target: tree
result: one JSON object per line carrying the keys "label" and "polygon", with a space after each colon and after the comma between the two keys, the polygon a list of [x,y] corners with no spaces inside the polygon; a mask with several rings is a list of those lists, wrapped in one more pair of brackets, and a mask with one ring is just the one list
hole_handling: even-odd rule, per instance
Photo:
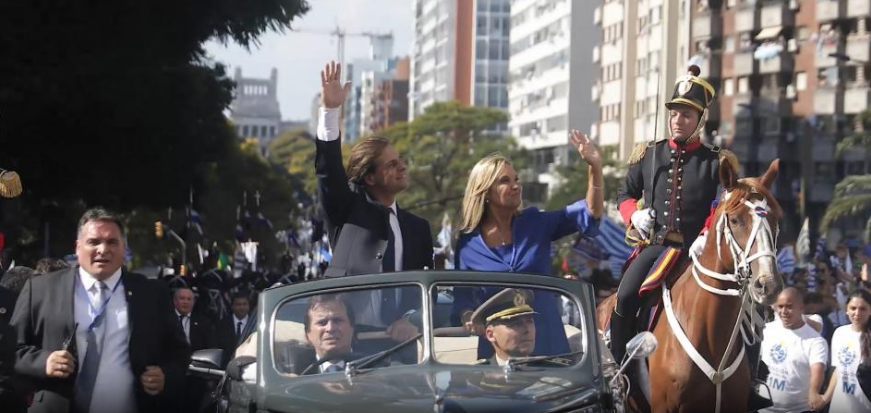
{"label": "tree", "polygon": [[[233,85],[222,65],[208,60],[202,43],[212,38],[251,46],[266,30],[282,30],[308,10],[307,0],[198,1],[76,2],[51,1],[0,1],[0,121],[0,167],[18,171],[28,192],[22,198],[25,222],[43,223],[91,205],[102,205],[124,212],[143,207],[155,209],[184,205],[191,185],[198,189],[206,185],[205,166],[226,158],[236,142],[223,113],[231,101]],[[43,233],[38,228],[28,228],[21,233]],[[73,234],[64,222],[59,233]],[[71,246],[69,234],[59,242]]]}
{"label": "tree", "polygon": [[[835,186],[833,197],[827,208],[820,225],[821,232],[825,233],[832,224],[844,218],[853,217],[866,220],[863,236],[866,242],[871,238],[871,174],[847,176]],[[853,149],[863,149],[867,152],[871,146],[871,111],[866,110],[860,116],[859,120],[863,126],[861,131],[857,132],[838,143],[837,150],[838,156],[845,151]]]}
{"label": "tree", "polygon": [[464,106],[457,102],[434,103],[411,122],[394,125],[378,134],[389,139],[397,150],[405,157],[409,165],[410,188],[399,195],[399,201],[401,205],[428,220],[436,231],[445,211],[454,216],[458,212],[470,171],[481,158],[495,152],[500,152],[512,158],[518,171],[525,165],[525,154],[516,145],[513,139],[500,134],[488,132],[495,126],[507,122],[507,115],[501,110],[493,108]]}
{"label": "tree", "polygon": [[[545,206],[546,209],[556,209],[561,208],[586,196],[588,177],[588,166],[580,157],[576,150],[571,150],[568,164],[558,166],[556,170],[560,186],[550,195]],[[616,147],[610,146],[601,148],[604,174],[604,186],[605,194],[604,198],[606,202],[616,200],[617,188],[622,184],[622,178],[608,171],[614,171],[621,165],[616,159]]]}
{"label": "tree", "polygon": [[284,168],[294,181],[297,187],[303,189],[300,194],[314,194],[317,190],[317,182],[314,169],[315,159],[315,145],[314,138],[306,131],[302,129],[287,131],[268,144],[269,161]]}

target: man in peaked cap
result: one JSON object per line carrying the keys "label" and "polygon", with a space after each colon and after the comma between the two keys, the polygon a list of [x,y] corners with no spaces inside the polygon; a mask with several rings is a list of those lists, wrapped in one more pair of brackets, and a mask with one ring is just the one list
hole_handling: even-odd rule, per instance
{"label": "man in peaked cap", "polygon": [[[507,288],[493,296],[475,310],[470,319],[476,326],[480,326],[486,339],[492,344],[495,354],[489,359],[482,359],[476,364],[505,365],[510,358],[520,358],[530,356],[535,348],[535,338],[536,328],[533,316],[536,312],[530,304],[532,300],[532,295],[529,291]],[[538,366],[563,366],[571,364],[571,360],[561,358],[529,363]]]}

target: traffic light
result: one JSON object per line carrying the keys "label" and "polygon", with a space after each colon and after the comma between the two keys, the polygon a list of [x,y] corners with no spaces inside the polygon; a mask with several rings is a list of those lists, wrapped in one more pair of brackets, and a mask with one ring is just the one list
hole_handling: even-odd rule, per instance
{"label": "traffic light", "polygon": [[164,235],[164,231],[163,227],[162,222],[158,220],[158,221],[155,222],[155,234],[158,239],[162,239]]}

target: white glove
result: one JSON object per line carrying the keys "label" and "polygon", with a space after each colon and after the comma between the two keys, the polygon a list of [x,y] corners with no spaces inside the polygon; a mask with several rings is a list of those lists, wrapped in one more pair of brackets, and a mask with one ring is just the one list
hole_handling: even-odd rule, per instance
{"label": "white glove", "polygon": [[653,219],[650,214],[650,208],[646,208],[644,209],[635,211],[631,216],[631,222],[634,226],[639,232],[644,239],[647,239],[649,233],[651,229],[653,223]]}
{"label": "white glove", "polygon": [[691,256],[699,257],[704,249],[706,242],[707,235],[707,231],[697,237],[694,241],[690,248],[689,252]]}

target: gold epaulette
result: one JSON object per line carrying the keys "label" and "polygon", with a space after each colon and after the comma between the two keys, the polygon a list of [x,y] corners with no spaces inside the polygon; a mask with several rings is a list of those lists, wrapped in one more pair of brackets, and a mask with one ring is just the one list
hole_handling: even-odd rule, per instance
{"label": "gold epaulette", "polygon": [[14,198],[18,196],[22,193],[22,186],[20,178],[17,172],[0,169],[0,197],[7,198]]}
{"label": "gold epaulette", "polygon": [[629,157],[628,162],[629,165],[633,165],[639,163],[643,158],[646,152],[647,148],[649,144],[645,142],[635,144],[635,146]]}

